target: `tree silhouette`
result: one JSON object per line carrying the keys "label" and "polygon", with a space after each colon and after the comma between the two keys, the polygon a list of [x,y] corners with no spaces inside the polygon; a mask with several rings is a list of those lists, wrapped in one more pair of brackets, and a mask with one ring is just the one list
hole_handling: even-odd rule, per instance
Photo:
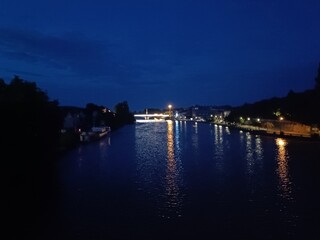
{"label": "tree silhouette", "polygon": [[2,80],[0,80],[0,110],[1,114],[0,123],[1,143],[3,171],[4,179],[6,179],[6,187],[5,200],[7,200],[10,213],[7,220],[11,220],[24,226],[34,220],[38,206],[43,198],[48,192],[50,188],[51,176],[53,169],[54,155],[58,145],[62,120],[57,101],[50,101],[46,93],[39,89],[35,83],[22,80],[16,75],[8,85]]}
{"label": "tree silhouette", "polygon": [[133,115],[134,114],[130,113],[129,106],[127,101],[124,101],[117,104],[116,103],[115,109],[116,117],[116,121],[119,126],[126,124],[134,123],[135,120]]}

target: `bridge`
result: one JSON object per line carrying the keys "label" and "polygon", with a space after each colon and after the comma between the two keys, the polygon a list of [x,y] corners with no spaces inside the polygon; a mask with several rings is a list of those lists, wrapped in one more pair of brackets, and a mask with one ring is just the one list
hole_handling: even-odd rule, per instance
{"label": "bridge", "polygon": [[150,118],[159,118],[163,117],[164,118],[169,117],[169,114],[161,114],[156,113],[152,114],[135,114],[134,117]]}
{"label": "bridge", "polygon": [[136,122],[153,122],[164,121],[171,115],[167,114],[162,114],[155,113],[151,114],[145,113],[147,114],[135,114],[134,116],[136,120]]}

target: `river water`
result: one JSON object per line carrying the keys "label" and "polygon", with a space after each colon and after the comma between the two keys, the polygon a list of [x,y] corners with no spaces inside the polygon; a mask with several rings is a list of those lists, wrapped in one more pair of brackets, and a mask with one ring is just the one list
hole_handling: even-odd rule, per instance
{"label": "river water", "polygon": [[69,152],[59,160],[59,191],[54,204],[54,213],[43,219],[42,234],[44,239],[205,239],[319,239],[319,176],[320,142],[305,141],[254,135],[225,127],[206,123],[168,121],[166,122],[129,125],[111,133],[99,141],[80,146]]}

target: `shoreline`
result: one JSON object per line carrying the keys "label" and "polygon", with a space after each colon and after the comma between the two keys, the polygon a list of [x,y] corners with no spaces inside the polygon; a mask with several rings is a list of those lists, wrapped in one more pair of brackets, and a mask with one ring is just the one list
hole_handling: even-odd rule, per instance
{"label": "shoreline", "polygon": [[280,137],[283,138],[296,139],[310,141],[320,141],[320,135],[318,134],[304,133],[296,132],[292,132],[282,131],[279,129],[273,128],[275,129],[268,129],[254,126],[250,125],[236,125],[228,123],[212,123],[218,125],[225,126],[229,128],[234,129],[245,131],[250,133],[255,134],[266,136]]}

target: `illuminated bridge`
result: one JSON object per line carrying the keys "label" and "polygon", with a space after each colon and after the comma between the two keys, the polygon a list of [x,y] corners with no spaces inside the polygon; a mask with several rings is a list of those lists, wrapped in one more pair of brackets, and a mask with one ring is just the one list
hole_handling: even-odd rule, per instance
{"label": "illuminated bridge", "polygon": [[136,122],[154,122],[165,121],[168,117],[169,119],[169,115],[167,114],[157,114],[159,113],[150,114],[146,113],[148,114],[135,114],[134,116],[136,120]]}

